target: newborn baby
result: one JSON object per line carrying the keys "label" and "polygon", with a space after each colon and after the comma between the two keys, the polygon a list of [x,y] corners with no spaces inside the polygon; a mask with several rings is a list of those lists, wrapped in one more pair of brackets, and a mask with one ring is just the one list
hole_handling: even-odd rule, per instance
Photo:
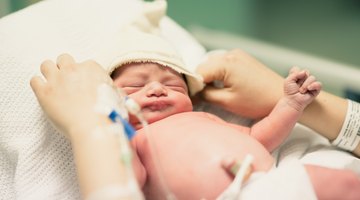
{"label": "newborn baby", "polygon": [[[130,122],[136,128],[138,133],[132,141],[135,153],[134,166],[137,177],[147,199],[162,199],[164,195],[161,190],[163,185],[157,173],[157,167],[161,171],[161,175],[170,189],[178,199],[214,199],[220,195],[233,180],[233,176],[228,173],[222,166],[223,159],[229,157],[243,160],[246,154],[251,154],[254,158],[252,167],[254,171],[269,171],[274,165],[274,158],[269,153],[280,145],[287,137],[305,108],[319,93],[322,85],[306,72],[293,68],[286,79],[284,86],[284,96],[277,104],[269,116],[256,123],[251,128],[228,123],[213,115],[201,112],[194,112],[186,81],[181,74],[170,68],[155,62],[132,62],[121,66],[112,73],[112,77],[116,86],[121,88],[140,105],[142,113],[149,124],[149,133],[148,137],[138,120],[130,115]],[[152,154],[149,144],[154,147],[156,154]]]}

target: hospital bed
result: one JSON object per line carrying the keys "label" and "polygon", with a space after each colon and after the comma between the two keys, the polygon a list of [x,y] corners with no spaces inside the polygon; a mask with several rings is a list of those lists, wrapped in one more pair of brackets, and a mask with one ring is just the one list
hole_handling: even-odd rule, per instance
{"label": "hospital bed", "polygon": [[[80,199],[79,187],[77,183],[75,167],[69,141],[56,131],[44,115],[29,85],[29,81],[32,76],[40,74],[39,67],[42,61],[46,59],[55,60],[59,54],[66,52],[74,56],[76,60],[81,61],[92,58],[97,59],[99,55],[99,50],[104,48],[104,43],[111,43],[111,39],[115,37],[120,28],[130,23],[143,14],[143,1],[137,0],[46,0],[10,15],[0,19],[0,155],[0,199],[58,199],[67,200]],[[292,158],[300,159],[305,163],[309,163],[338,168],[350,168],[360,173],[360,161],[349,154],[331,147],[328,141],[322,138],[309,129],[299,124],[294,130],[290,138],[273,154],[278,158],[278,162]],[[166,16],[160,23],[161,34],[172,41],[184,58],[186,65],[195,67],[206,54],[206,50],[192,35]],[[229,113],[220,111],[219,115],[226,119],[230,117]],[[212,108],[202,107],[206,110],[213,110]],[[280,63],[282,58],[278,58]]]}

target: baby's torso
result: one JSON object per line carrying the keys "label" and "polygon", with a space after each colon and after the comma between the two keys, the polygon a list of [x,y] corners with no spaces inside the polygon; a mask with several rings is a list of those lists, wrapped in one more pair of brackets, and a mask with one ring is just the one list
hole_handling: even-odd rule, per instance
{"label": "baby's torso", "polygon": [[[251,154],[255,157],[253,166],[255,171],[267,171],[273,164],[273,158],[263,146],[248,134],[242,133],[237,129],[224,123],[219,123],[207,113],[195,112],[188,112],[174,115],[149,125],[150,142],[144,134],[144,129],[140,130],[134,139],[136,144],[136,150],[148,174],[147,181],[144,187],[144,191],[148,199],[160,199],[159,194],[158,187],[161,187],[160,179],[156,175],[156,165],[161,173],[166,186],[173,192],[178,199],[214,199],[218,195],[231,183],[233,179],[221,166],[221,160],[228,157],[235,158],[242,160],[246,154]],[[155,151],[155,157],[151,155],[151,150]],[[149,149],[148,142],[152,145],[153,149]]]}

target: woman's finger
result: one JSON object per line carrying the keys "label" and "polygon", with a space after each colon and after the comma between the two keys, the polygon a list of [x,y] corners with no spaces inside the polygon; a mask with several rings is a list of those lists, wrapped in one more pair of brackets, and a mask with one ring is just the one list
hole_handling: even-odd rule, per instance
{"label": "woman's finger", "polygon": [[206,86],[204,90],[203,90],[201,94],[202,96],[205,100],[215,104],[218,105],[225,107],[228,106],[227,103],[227,99],[230,99],[232,94],[226,91],[228,89],[223,89],[212,86]]}
{"label": "woman's finger", "polygon": [[75,61],[73,57],[71,55],[67,54],[60,54],[62,55],[58,56],[57,61],[57,66],[59,69],[70,68],[74,66],[75,65]]}
{"label": "woman's finger", "polygon": [[198,73],[203,77],[204,83],[210,83],[216,80],[220,80],[223,81],[225,77],[225,69],[221,68],[217,62],[213,62],[205,61],[199,65],[197,69],[197,73]]}
{"label": "woman's finger", "polygon": [[36,96],[39,97],[40,94],[44,89],[46,85],[45,81],[39,76],[35,76],[33,77],[32,77],[30,81],[30,85]]}
{"label": "woman's finger", "polygon": [[49,60],[47,60],[43,62],[40,67],[40,70],[43,75],[46,79],[51,79],[58,71],[58,69],[55,63]]}

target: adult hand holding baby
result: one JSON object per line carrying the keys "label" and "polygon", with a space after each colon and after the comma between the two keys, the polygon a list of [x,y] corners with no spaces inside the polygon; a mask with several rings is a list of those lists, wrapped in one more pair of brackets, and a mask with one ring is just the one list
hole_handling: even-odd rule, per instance
{"label": "adult hand holding baby", "polygon": [[[245,117],[258,119],[263,117],[269,113],[273,108],[282,95],[284,79],[280,76],[248,54],[241,50],[232,50],[228,52],[210,55],[206,60],[198,66],[197,72],[202,75],[207,86],[202,92],[202,95],[205,100],[218,105],[230,111]],[[299,122],[314,130],[331,141],[335,140],[338,136],[344,122],[348,107],[348,100],[334,95],[323,90],[317,97],[304,111]],[[224,88],[217,88],[211,85],[212,82],[217,80],[223,82]],[[360,143],[352,152],[359,157],[360,155]]]}
{"label": "adult hand holding baby", "polygon": [[41,73],[43,74],[44,78],[38,76],[32,77],[30,84],[41,106],[50,119],[58,129],[67,136],[71,138],[73,133],[78,131],[80,129],[87,129],[79,132],[90,132],[91,126],[96,126],[97,122],[109,120],[104,116],[94,114],[97,94],[97,87],[101,84],[112,84],[112,80],[102,67],[94,61],[87,61],[80,63],[75,62],[74,58],[66,53],[57,57],[57,64],[49,60],[45,61],[41,64]]}
{"label": "adult hand holding baby", "polygon": [[[207,85],[202,94],[205,100],[209,101],[218,105],[230,111],[245,117],[254,118],[259,118],[263,117],[269,113],[283,93],[282,87],[283,83],[283,78],[243,51],[237,49],[222,53],[216,53],[209,55],[208,59],[199,65],[196,71],[203,76],[204,81]],[[220,89],[213,86],[211,84],[214,80],[223,81],[224,87]]]}

